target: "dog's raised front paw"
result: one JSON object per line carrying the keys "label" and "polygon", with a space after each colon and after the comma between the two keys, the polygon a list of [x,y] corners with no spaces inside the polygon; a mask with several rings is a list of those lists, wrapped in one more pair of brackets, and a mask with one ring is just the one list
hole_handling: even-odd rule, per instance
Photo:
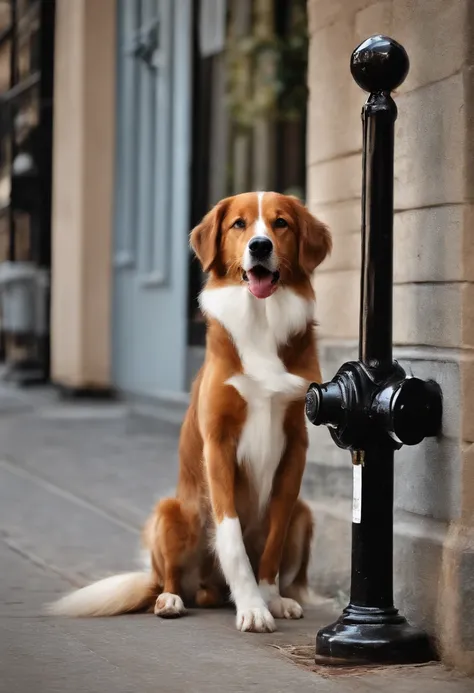
{"label": "dog's raised front paw", "polygon": [[276,629],[276,625],[273,617],[268,609],[264,606],[260,607],[238,610],[237,612],[236,623],[237,629],[243,632],[258,632],[262,633],[269,632],[274,632]]}
{"label": "dog's raised front paw", "polygon": [[165,592],[158,596],[154,609],[155,616],[156,615],[163,618],[177,618],[186,614],[186,610],[183,602],[180,596]]}

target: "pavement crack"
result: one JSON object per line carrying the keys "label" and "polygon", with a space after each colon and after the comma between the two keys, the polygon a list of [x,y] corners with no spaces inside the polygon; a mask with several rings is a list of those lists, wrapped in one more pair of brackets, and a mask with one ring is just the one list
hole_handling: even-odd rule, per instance
{"label": "pavement crack", "polygon": [[109,666],[113,668],[117,671],[120,671],[120,666],[113,662],[105,656],[100,654],[95,650],[85,643],[84,640],[78,637],[68,629],[68,634],[72,639],[81,644],[83,648],[89,652],[100,660],[106,662]]}
{"label": "pavement crack", "polygon": [[61,569],[52,563],[46,561],[32,552],[23,548],[11,537],[3,530],[0,530],[1,539],[10,550],[25,560],[46,572],[51,572],[56,574],[70,583],[75,587],[82,587],[84,582],[79,579],[75,576]]}
{"label": "pavement crack", "polygon": [[25,479],[49,492],[82,508],[92,512],[104,518],[125,530],[135,534],[140,534],[141,528],[98,506],[83,497],[78,496],[63,488],[56,485],[41,475],[33,472],[18,464],[12,462],[4,458],[0,460],[0,467],[13,474],[21,478]]}

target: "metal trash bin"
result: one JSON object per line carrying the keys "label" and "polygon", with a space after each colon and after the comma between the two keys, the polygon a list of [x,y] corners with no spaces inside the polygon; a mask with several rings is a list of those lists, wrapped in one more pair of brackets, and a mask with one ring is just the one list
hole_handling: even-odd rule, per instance
{"label": "metal trash bin", "polygon": [[33,264],[24,262],[2,262],[0,266],[0,300],[2,315],[2,327],[4,332],[16,335],[27,335],[36,332],[36,323],[35,309],[36,299],[36,281],[37,269]]}

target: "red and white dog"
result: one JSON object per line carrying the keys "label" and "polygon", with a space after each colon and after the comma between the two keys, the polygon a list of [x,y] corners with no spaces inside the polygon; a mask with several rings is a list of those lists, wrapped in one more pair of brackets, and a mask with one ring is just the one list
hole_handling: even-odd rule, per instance
{"label": "red and white dog", "polygon": [[240,194],[220,201],[191,233],[191,244],[209,278],[199,300],[207,321],[207,345],[205,362],[193,385],[191,402],[180,436],[180,470],[176,497],[160,500],[145,526],[142,539],[152,561],[148,571],[110,577],[68,595],[52,606],[53,613],[74,616],[102,616],[147,609],[164,618],[185,615],[187,603],[206,608],[222,604],[230,594],[237,611],[236,627],[242,631],[269,632],[276,630],[274,618],[300,618],[303,612],[299,602],[305,601],[312,526],[311,510],[298,498],[306,459],[307,443],[304,404],[308,383],[321,380],[314,325],[315,299],[310,276],[331,249],[330,231],[294,198],[270,192]]}

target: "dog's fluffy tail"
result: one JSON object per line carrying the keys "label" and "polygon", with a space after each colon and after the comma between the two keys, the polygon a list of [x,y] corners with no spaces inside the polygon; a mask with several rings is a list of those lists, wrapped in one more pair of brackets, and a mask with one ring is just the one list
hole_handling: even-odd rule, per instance
{"label": "dog's fluffy tail", "polygon": [[47,612],[52,615],[76,617],[91,617],[110,616],[143,610],[151,605],[157,593],[151,574],[143,572],[132,572],[108,577],[83,588],[79,589],[47,606]]}

